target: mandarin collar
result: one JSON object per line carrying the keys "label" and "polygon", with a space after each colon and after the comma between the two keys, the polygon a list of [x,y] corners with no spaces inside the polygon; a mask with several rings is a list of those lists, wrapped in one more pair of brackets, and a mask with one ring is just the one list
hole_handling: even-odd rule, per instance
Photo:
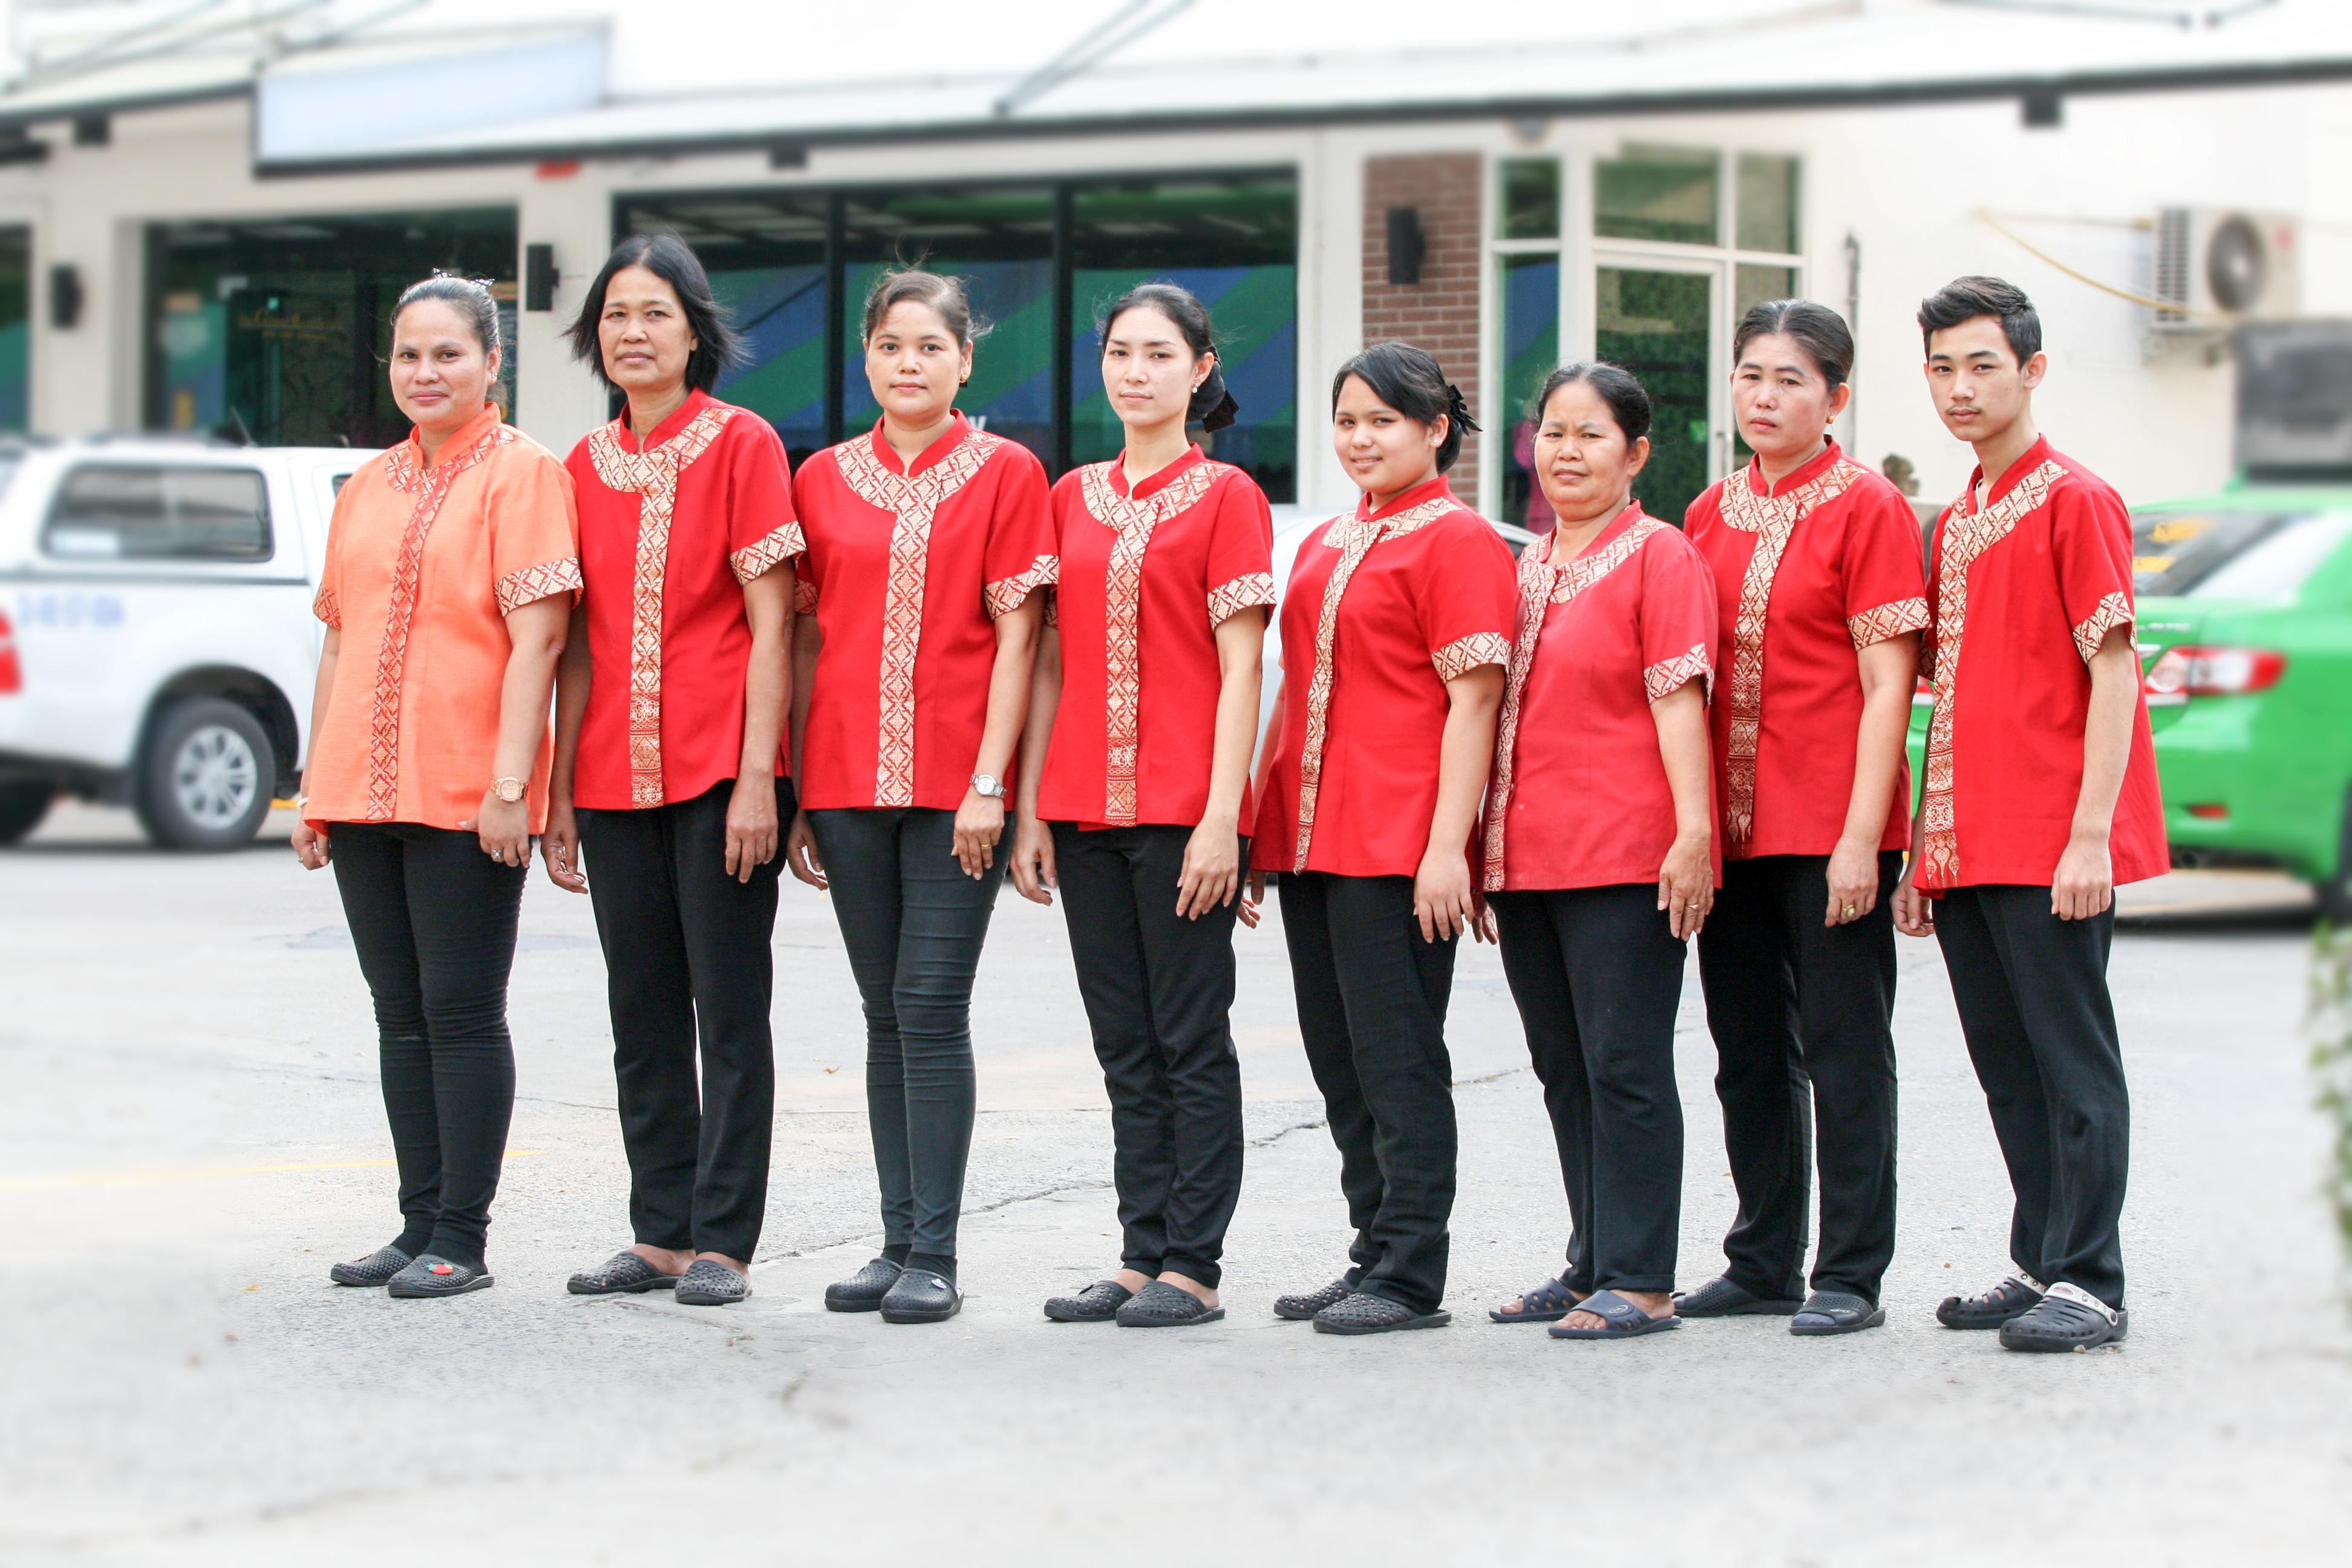
{"label": "mandarin collar", "polygon": [[1165,487],[1191,468],[1206,460],[1202,447],[1196,443],[1191,445],[1185,454],[1146,478],[1129,489],[1125,469],[1126,454],[1124,448],[1111,463],[1108,479],[1114,493],[1129,500],[1139,500]]}
{"label": "mandarin collar", "polygon": [[1570,562],[1602,548],[1646,515],[1638,499],[1629,499],[1628,502],[1610,521],[1573,555],[1564,558],[1559,557],[1556,552],[1559,537],[1557,527],[1544,537],[1547,550],[1547,564],[1564,567]]}
{"label": "mandarin collar", "polygon": [[1743,473],[1754,496],[1769,498],[1783,494],[1801,487],[1825,472],[1843,456],[1834,436],[1826,440],[1822,451],[1776,483],[1765,481],[1759,457],[1753,457]]}
{"label": "mandarin collar", "polygon": [[[503,421],[503,412],[494,401],[486,402],[482,409],[442,444],[438,462],[444,464],[463,456]],[[410,449],[409,461],[420,473],[432,471],[423,454],[420,430],[413,426],[406,443]]]}
{"label": "mandarin collar", "polygon": [[1440,472],[1428,480],[1402,493],[1377,512],[1372,511],[1370,494],[1360,496],[1356,515],[1359,521],[1384,520],[1402,511],[1437,499],[1452,499],[1449,479]]}
{"label": "mandarin collar", "polygon": [[[2027,476],[2050,458],[2052,451],[2046,436],[2038,436],[2034,444],[1988,487],[1982,506],[1986,509],[1996,503]],[[1978,510],[1974,500],[1979,484],[1985,479],[1980,463],[1972,470],[1964,493],[1970,502],[1972,510]]]}
{"label": "mandarin collar", "polygon": [[625,406],[616,421],[622,430],[636,442],[636,450],[642,452],[667,442],[714,400],[701,389],[692,389],[682,404],[655,427],[649,436],[639,439],[629,425],[628,409]]}
{"label": "mandarin collar", "polygon": [[902,468],[898,454],[885,437],[883,421],[877,419],[869,437],[874,453],[887,471],[911,478],[943,459],[970,434],[970,423],[961,410],[954,410],[946,431],[920,454],[912,464]]}

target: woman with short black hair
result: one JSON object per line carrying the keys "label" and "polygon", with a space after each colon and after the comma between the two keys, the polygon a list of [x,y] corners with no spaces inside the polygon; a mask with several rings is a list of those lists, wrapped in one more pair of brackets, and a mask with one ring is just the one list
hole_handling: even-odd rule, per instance
{"label": "woman with short black hair", "polygon": [[1312,534],[1300,547],[1280,612],[1284,683],[1266,740],[1252,855],[1253,898],[1268,872],[1277,874],[1301,1032],[1342,1161],[1341,1182],[1356,1232],[1346,1273],[1323,1289],[1279,1299],[1275,1310],[1328,1332],[1358,1334],[1442,1326],[1457,1140],[1444,1027],[1458,936],[1476,920],[1467,847],[1486,778],[1512,621],[1510,555],[1497,531],[1454,498],[1445,478],[1473,425],[1464,400],[1428,353],[1406,343],[1381,343],[1352,358],[1335,376],[1332,393],[1334,450],[1363,496],[1356,510]]}
{"label": "woman with short black hair", "polygon": [[673,236],[626,238],[593,279],[569,334],[576,354],[627,402],[621,415],[578,443],[567,461],[580,499],[584,584],[559,683],[553,799],[543,857],[558,886],[591,896],[607,969],[620,1119],[631,1170],[632,1247],[568,1282],[575,1295],[675,1289],[681,1303],[718,1306],[741,1300],[764,1217],[772,1117],[772,961],[781,823],[792,807],[783,738],[789,695],[794,559],[803,550],[780,439],[762,418],[709,395],[741,353],[695,255]]}

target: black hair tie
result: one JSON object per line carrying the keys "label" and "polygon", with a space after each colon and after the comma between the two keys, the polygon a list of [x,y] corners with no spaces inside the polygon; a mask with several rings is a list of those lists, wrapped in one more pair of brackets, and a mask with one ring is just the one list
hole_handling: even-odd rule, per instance
{"label": "black hair tie", "polygon": [[1203,430],[1213,432],[1227,427],[1236,421],[1240,406],[1224,385],[1220,368],[1213,363],[1211,370],[1192,394],[1188,405],[1187,423],[1199,425]]}
{"label": "black hair tie", "polygon": [[1446,389],[1448,399],[1447,414],[1450,421],[1456,429],[1470,432],[1477,432],[1481,427],[1472,416],[1466,400],[1457,385],[1448,383]]}

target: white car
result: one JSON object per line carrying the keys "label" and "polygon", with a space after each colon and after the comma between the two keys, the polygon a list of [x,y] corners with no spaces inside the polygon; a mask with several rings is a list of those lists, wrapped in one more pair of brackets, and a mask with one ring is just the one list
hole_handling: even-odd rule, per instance
{"label": "white car", "polygon": [[310,609],[336,488],[371,454],[361,449],[243,447],[170,437],[122,437],[0,444],[0,844],[17,842],[37,826],[59,793],[132,806],[152,840],[179,849],[226,849],[250,841],[276,797],[294,793],[307,742],[311,690],[323,633]]}

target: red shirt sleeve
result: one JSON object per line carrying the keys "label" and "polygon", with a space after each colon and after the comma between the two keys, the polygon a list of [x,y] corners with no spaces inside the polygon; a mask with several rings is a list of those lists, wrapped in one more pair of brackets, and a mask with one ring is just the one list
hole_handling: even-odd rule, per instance
{"label": "red shirt sleeve", "polygon": [[994,461],[1003,466],[983,555],[985,608],[992,619],[1012,612],[1040,589],[1051,587],[1058,579],[1058,545],[1050,495],[1043,466],[1025,447],[1008,442]]}
{"label": "red shirt sleeve", "polygon": [[1484,665],[1508,665],[1517,611],[1517,583],[1509,551],[1494,529],[1467,513],[1457,513],[1438,527],[1424,557],[1424,577],[1420,593],[1420,616],[1427,651],[1441,679],[1449,681]]}
{"label": "red shirt sleeve", "polygon": [[1944,533],[1955,509],[1956,503],[1944,508],[1930,530],[1926,570],[1927,583],[1927,622],[1923,631],[1920,652],[1919,677],[1932,682],[1936,674],[1937,625],[1940,610],[1940,562],[1943,550]]}
{"label": "red shirt sleeve", "polygon": [[[803,551],[794,562],[796,575],[794,607],[796,615],[814,615],[817,609],[818,591],[817,560],[814,552]],[[799,472],[791,477],[788,493],[795,518],[806,515],[809,510],[810,492],[815,481],[814,474],[820,459],[813,458],[803,463]]]}
{"label": "red shirt sleeve", "polygon": [[1656,702],[1694,679],[1704,679],[1710,690],[1714,675],[1713,647],[1717,628],[1717,607],[1712,574],[1704,558],[1676,532],[1662,531],[1643,544],[1638,630],[1647,700]]}
{"label": "red shirt sleeve", "polygon": [[1245,476],[1236,473],[1219,488],[1211,530],[1207,561],[1207,614],[1213,627],[1244,609],[1271,605],[1276,602],[1271,559],[1273,534],[1270,507],[1262,489]]}
{"label": "red shirt sleeve", "polygon": [[[805,543],[793,501],[792,486],[782,446],[771,425],[746,410],[732,416],[727,443],[730,563],[739,583],[749,583],[784,562],[805,553]],[[731,427],[743,426],[740,435]]]}
{"label": "red shirt sleeve", "polygon": [[2111,629],[2135,622],[2131,525],[2127,510],[2113,490],[2071,475],[2051,493],[2053,554],[2060,596],[2079,653],[2087,664]]}
{"label": "red shirt sleeve", "polygon": [[1908,500],[1890,486],[1870,485],[1848,518],[1843,563],[1848,629],[1857,650],[1902,634],[1924,629],[1929,624],[1921,531]]}
{"label": "red shirt sleeve", "polygon": [[583,585],[579,562],[579,533],[572,476],[555,458],[547,456],[501,465],[485,498],[497,604],[501,615],[557,593],[577,593]]}

